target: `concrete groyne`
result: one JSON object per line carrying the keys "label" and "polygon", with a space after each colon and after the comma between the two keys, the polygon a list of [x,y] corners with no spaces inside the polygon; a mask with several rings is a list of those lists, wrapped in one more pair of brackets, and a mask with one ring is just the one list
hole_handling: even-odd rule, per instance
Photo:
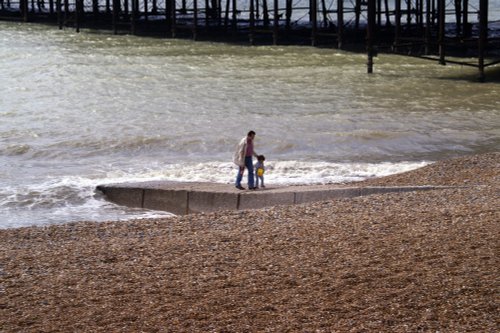
{"label": "concrete groyne", "polygon": [[226,210],[235,210],[256,209],[279,205],[289,205],[330,200],[340,198],[349,198],[381,193],[420,191],[447,188],[440,186],[414,186],[364,187],[333,185],[287,186],[262,189],[251,191],[243,191],[235,189],[232,185],[228,184],[152,181],[154,182],[130,183],[99,185],[96,190],[102,192],[108,201],[124,206],[166,211],[179,215]]}

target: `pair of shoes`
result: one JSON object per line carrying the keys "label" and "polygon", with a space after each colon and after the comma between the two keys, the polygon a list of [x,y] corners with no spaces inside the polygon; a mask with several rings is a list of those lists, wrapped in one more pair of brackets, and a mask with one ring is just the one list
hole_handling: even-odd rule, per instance
{"label": "pair of shoes", "polygon": [[240,185],[241,186],[236,186],[237,189],[241,190],[245,190],[245,188]]}
{"label": "pair of shoes", "polygon": [[258,188],[256,187],[251,187],[248,189],[252,190],[256,190]]}

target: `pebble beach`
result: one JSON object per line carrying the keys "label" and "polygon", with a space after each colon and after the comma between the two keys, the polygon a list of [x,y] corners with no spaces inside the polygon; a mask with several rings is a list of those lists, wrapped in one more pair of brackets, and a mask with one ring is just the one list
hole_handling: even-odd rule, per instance
{"label": "pebble beach", "polygon": [[102,223],[82,222],[59,225],[0,230],[0,332],[498,332],[500,328],[498,296],[500,291],[499,257],[500,221],[500,153],[488,153],[437,162],[410,172],[359,182],[356,186],[443,185],[453,188],[414,192],[379,194],[292,206],[279,206],[257,210],[229,211],[164,218]]}

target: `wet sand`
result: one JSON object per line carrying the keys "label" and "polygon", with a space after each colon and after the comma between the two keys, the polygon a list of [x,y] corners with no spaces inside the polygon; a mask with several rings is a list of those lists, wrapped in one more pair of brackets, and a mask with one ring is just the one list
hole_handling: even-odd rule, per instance
{"label": "wet sand", "polygon": [[498,302],[499,286],[500,152],[439,162],[407,173],[361,182],[356,185],[454,185],[458,188],[405,193],[381,194],[300,205],[275,207],[258,210],[197,214],[164,219],[101,223],[83,222],[57,226],[0,230],[0,332],[432,332],[495,332],[500,330]]}

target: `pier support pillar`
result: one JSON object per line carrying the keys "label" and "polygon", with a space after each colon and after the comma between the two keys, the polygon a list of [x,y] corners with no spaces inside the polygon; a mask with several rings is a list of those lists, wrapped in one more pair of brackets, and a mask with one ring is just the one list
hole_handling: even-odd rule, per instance
{"label": "pier support pillar", "polygon": [[193,29],[192,27],[193,40],[197,40],[198,28],[197,30],[198,24],[198,0],[193,0]]}
{"label": "pier support pillar", "polygon": [[[147,22],[149,19],[149,15],[148,0],[144,0],[144,20]],[[120,1],[118,0],[118,4],[120,5]]]}
{"label": "pier support pillar", "polygon": [[63,28],[62,11],[62,0],[57,0],[56,3],[57,20],[59,29],[62,30]]}
{"label": "pier support pillar", "polygon": [[426,0],[426,11],[425,16],[426,20],[425,31],[425,54],[428,55],[431,53],[431,22],[431,0]]}
{"label": "pier support pillar", "polygon": [[176,27],[177,21],[176,2],[175,0],[170,0],[171,6],[171,37],[174,38],[176,37],[177,31],[177,25]]}
{"label": "pier support pillar", "polygon": [[237,30],[237,17],[238,13],[237,6],[237,2],[236,0],[232,0],[232,28],[233,34],[235,34],[236,36]]}
{"label": "pier support pillar", "polygon": [[468,0],[464,0],[463,5],[463,21],[462,19],[463,27],[463,34],[465,38],[470,37],[471,33],[472,33],[472,29],[469,24],[468,19],[468,14],[469,14],[468,10],[469,2]]}
{"label": "pier support pillar", "polygon": [[279,26],[279,4],[278,0],[274,0],[274,18],[273,37],[273,44],[276,45],[278,44]]}
{"label": "pier support pillar", "polygon": [[267,0],[262,0],[263,12],[263,23],[265,28],[268,28],[270,24],[269,16],[269,12],[267,2]]}
{"label": "pier support pillar", "polygon": [[479,76],[479,81],[484,83],[485,79],[485,75],[484,71],[485,67],[484,59],[486,51],[488,40],[488,0],[480,0],[479,17],[479,46],[478,44],[479,50],[478,58]]}
{"label": "pier support pillar", "polygon": [[317,24],[318,4],[317,0],[311,0],[310,3],[311,9],[310,7],[311,19],[312,28],[311,33],[311,42],[312,46],[315,46],[317,42]]}
{"label": "pier support pillar", "polygon": [[20,9],[22,16],[22,18],[24,22],[28,22],[29,20],[29,5],[28,0],[21,0],[19,6],[20,4]]}
{"label": "pier support pillar", "polygon": [[439,46],[439,62],[442,66],[446,64],[445,59],[445,14],[446,5],[445,0],[438,0],[439,28],[439,38],[438,42]]}
{"label": "pier support pillar", "polygon": [[99,14],[99,1],[97,0],[93,0],[92,3],[92,7],[93,17],[94,23],[97,23],[98,18]]}
{"label": "pier support pillar", "polygon": [[136,34],[137,29],[137,25],[138,7],[138,0],[131,0],[131,6],[132,4],[130,21],[131,25],[131,32],[132,34]]}
{"label": "pier support pillar", "polygon": [[459,37],[462,33],[462,0],[455,0],[454,3],[455,8],[456,32],[456,36]]}
{"label": "pier support pillar", "polygon": [[287,33],[290,31],[291,27],[291,21],[293,6],[293,4],[292,0],[286,0],[286,29]]}
{"label": "pier support pillar", "polygon": [[252,45],[254,45],[255,22],[255,0],[250,0],[250,15],[249,20],[250,18],[249,27],[249,43]]}
{"label": "pier support pillar", "polygon": [[368,56],[367,67],[367,73],[373,73],[373,65],[374,49],[374,45],[376,18],[376,5],[375,0],[368,0],[368,7],[367,32],[366,43]]}
{"label": "pier support pillar", "polygon": [[54,0],[49,0],[49,14],[51,18],[54,16]]}
{"label": "pier support pillar", "polygon": [[112,7],[112,16],[113,34],[115,34],[115,36],[118,32],[118,24],[120,5],[120,0],[113,0]]}
{"label": "pier support pillar", "polygon": [[343,0],[337,0],[337,45],[338,49],[342,49],[343,38],[344,26],[344,9]]}
{"label": "pier support pillar", "polygon": [[216,9],[216,7],[210,8],[209,0],[205,0],[205,30],[208,30],[209,28],[209,18],[213,18],[214,16],[213,14]]}
{"label": "pier support pillar", "polygon": [[[76,32],[79,33],[80,31],[80,6],[81,0],[75,0],[75,11],[74,15],[75,25]],[[83,2],[82,5],[83,7]]]}
{"label": "pier support pillar", "polygon": [[395,26],[394,37],[393,48],[393,52],[398,52],[398,46],[400,41],[401,33],[401,0],[395,0]]}

